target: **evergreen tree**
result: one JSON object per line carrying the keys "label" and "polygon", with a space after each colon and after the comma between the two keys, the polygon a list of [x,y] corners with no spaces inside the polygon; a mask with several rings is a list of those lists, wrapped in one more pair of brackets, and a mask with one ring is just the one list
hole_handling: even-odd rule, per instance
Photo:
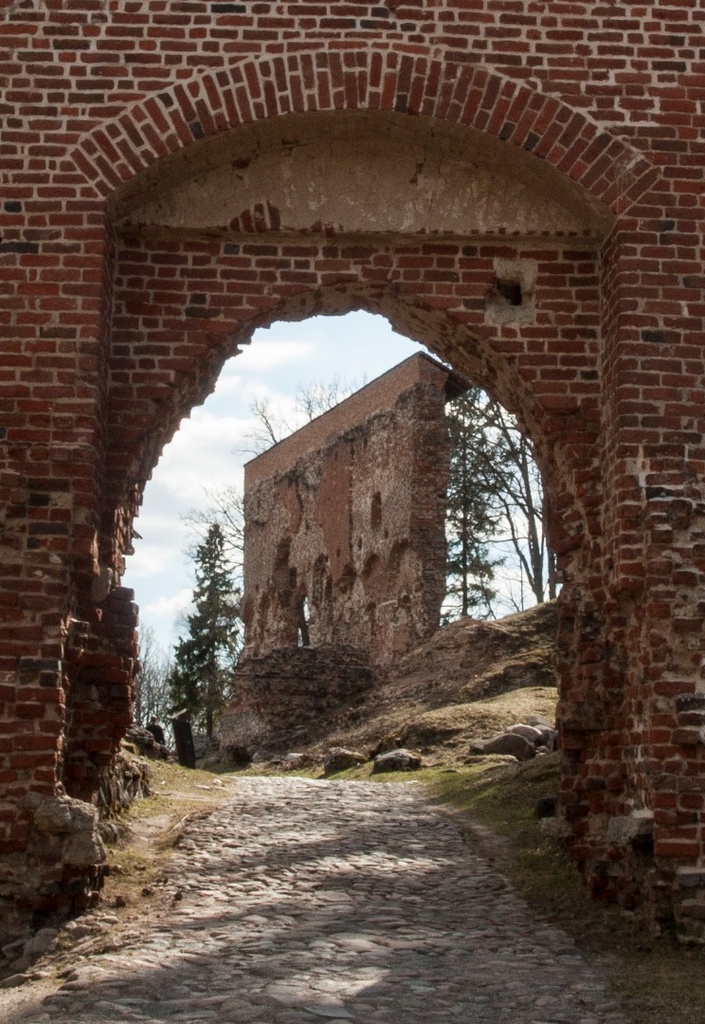
{"label": "evergreen tree", "polygon": [[447,569],[447,595],[445,621],[460,615],[471,615],[485,619],[493,614],[492,605],[496,592],[492,585],[496,569],[503,561],[490,555],[490,543],[496,532],[499,516],[493,507],[486,471],[491,443],[485,427],[482,393],[477,387],[472,389],[448,405],[447,414],[451,446],[450,468],[447,501],[446,531],[448,556]]}
{"label": "evergreen tree", "polygon": [[196,726],[204,729],[208,737],[212,737],[216,720],[224,708],[231,693],[232,675],[237,655],[240,627],[238,614],[240,593],[234,586],[226,552],[226,542],[221,526],[215,522],[208,528],[204,541],[194,549],[195,587],[193,593],[194,612],[185,619],[189,634],[177,642],[174,655],[175,662],[170,681],[173,711],[187,710]]}

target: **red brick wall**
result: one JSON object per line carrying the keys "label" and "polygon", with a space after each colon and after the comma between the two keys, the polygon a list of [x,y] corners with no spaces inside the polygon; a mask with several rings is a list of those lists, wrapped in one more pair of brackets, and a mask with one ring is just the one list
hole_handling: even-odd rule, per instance
{"label": "red brick wall", "polygon": [[[702,301],[704,12],[698,0],[652,5],[474,0],[414,3],[240,3],[19,0],[5,6],[0,33],[0,115],[3,120],[0,207],[0,467],[3,589],[0,605],[0,852],[16,858],[26,846],[25,795],[64,778],[64,751],[87,750],[92,727],[75,702],[83,648],[109,656],[122,696],[106,735],[105,755],[127,712],[132,640],[116,641],[109,609],[145,480],[180,417],[208,392],[224,358],[262,322],[361,307],[385,313],[398,328],[429,344],[515,409],[533,434],[545,472],[564,580],[559,639],[566,769],[561,799],[579,858],[596,887],[608,893],[630,878],[635,892],[670,893],[674,878],[692,884],[680,915],[705,901],[703,810],[702,678],[703,494]],[[285,113],[384,110],[416,123],[465,125],[497,140],[509,162],[520,149],[612,211],[615,227],[593,256],[587,240],[266,238],[115,238],[107,198],[166,154],[190,153],[199,138]],[[535,259],[538,269],[533,323],[491,325],[484,313],[497,257]],[[607,824],[641,808],[654,811],[655,862],[645,841],[623,843]],[[83,642],[73,620],[90,624]]]}
{"label": "red brick wall", "polygon": [[[364,650],[373,666],[385,669],[437,630],[445,591],[446,561],[445,520],[450,441],[445,413],[450,373],[441,365],[417,353],[246,465],[244,503],[244,582],[242,615],[245,626],[245,658],[262,656],[276,650],[298,646],[304,599],[307,605],[307,646],[350,645]],[[283,705],[279,711],[285,720],[288,712]]]}
{"label": "red brick wall", "polygon": [[[382,411],[391,410],[400,396],[422,382],[433,384],[444,395],[449,375],[447,370],[425,355],[418,352],[359,389],[250,461],[245,466],[245,489],[252,488],[262,480],[291,469],[299,458],[321,450],[338,436],[361,425],[369,418]],[[463,383],[459,381],[458,388],[462,392]]]}

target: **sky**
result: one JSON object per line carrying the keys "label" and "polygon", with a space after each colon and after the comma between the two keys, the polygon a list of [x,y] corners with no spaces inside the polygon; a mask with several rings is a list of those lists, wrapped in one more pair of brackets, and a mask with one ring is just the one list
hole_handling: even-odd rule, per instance
{"label": "sky", "polygon": [[360,311],[341,317],[316,317],[297,323],[275,323],[270,329],[257,329],[249,347],[225,364],[212,395],[183,422],[170,444],[166,446],[145,491],[143,504],[135,526],[141,539],[135,541],[135,554],[127,558],[123,585],[133,589],[140,612],[140,624],[151,628],[159,644],[169,652],[178,639],[178,620],[189,607],[193,585],[192,562],[185,552],[194,536],[185,519],[191,511],[208,507],[208,493],[234,485],[242,489],[243,465],[251,456],[238,450],[247,445],[246,436],[255,425],[251,402],[264,400],[285,420],[294,423],[296,389],[322,383],[335,378],[362,386],[424,347],[394,332],[385,318]]}

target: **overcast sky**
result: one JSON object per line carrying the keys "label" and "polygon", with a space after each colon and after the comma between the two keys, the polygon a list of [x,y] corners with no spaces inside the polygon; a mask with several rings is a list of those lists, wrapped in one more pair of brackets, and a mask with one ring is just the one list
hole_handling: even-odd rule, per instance
{"label": "overcast sky", "polygon": [[242,464],[250,457],[237,451],[254,422],[250,407],[253,399],[265,399],[288,420],[292,421],[297,387],[328,381],[335,377],[361,384],[371,380],[422,348],[392,331],[386,319],[359,311],[343,317],[316,317],[300,323],[277,323],[270,328],[257,330],[248,349],[225,364],[213,394],[184,421],[171,443],[165,449],[147,487],[136,528],[142,539],[135,541],[135,554],[128,558],[123,585],[134,589],[142,625],[151,625],[161,645],[170,649],[178,637],[177,619],[189,605],[193,583],[192,563],[185,554],[191,536],[184,518],[190,510],[207,506],[207,492],[233,485],[242,486]]}

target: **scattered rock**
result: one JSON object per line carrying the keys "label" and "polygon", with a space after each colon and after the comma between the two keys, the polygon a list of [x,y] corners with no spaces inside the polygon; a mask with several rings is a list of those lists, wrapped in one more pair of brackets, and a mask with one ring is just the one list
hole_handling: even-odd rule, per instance
{"label": "scattered rock", "polygon": [[367,758],[361,752],[339,747],[334,747],[329,749],[324,760],[323,767],[325,775],[329,775],[355,767],[366,762]]}
{"label": "scattered rock", "polygon": [[58,934],[58,930],[54,928],[41,928],[24,946],[23,951],[23,956],[34,957],[38,957],[47,951],[54,943]]}
{"label": "scattered rock", "polygon": [[558,734],[554,725],[546,719],[540,716],[534,715],[529,715],[526,719],[526,724],[539,730],[541,734],[540,744],[548,748],[549,752],[555,749]]}
{"label": "scattered rock", "polygon": [[369,759],[373,760],[379,755],[396,749],[403,748],[404,742],[400,736],[386,736],[370,751]]}
{"label": "scattered rock", "polygon": [[30,980],[30,975],[26,973],[16,973],[0,981],[0,988],[11,988],[23,985]]}
{"label": "scattered rock", "polygon": [[377,773],[393,771],[411,771],[420,769],[422,766],[422,761],[420,757],[405,749],[403,748],[393,750],[380,754],[374,758],[374,764],[372,770],[372,774]]}
{"label": "scattered rock", "polygon": [[9,961],[14,961],[21,953],[28,939],[21,938],[2,946],[2,953],[5,959]]}
{"label": "scattered rock", "polygon": [[479,746],[482,753],[489,754],[493,753],[513,755],[518,761],[527,761],[535,756],[535,746],[522,736],[512,733],[505,733],[487,741],[481,742]]}
{"label": "scattered rock", "polygon": [[517,724],[507,728],[507,733],[514,734],[521,736],[530,742],[536,747],[543,742],[543,735],[540,729],[533,726],[525,724]]}
{"label": "scattered rock", "polygon": [[71,939],[76,941],[80,939],[93,934],[96,926],[90,923],[90,919],[82,919],[68,922],[63,929],[63,933],[71,937]]}
{"label": "scattered rock", "polygon": [[320,758],[310,754],[290,752],[282,757],[281,766],[284,771],[290,771],[305,768],[313,767],[320,764]]}
{"label": "scattered rock", "polygon": [[476,739],[470,743],[470,752],[484,754],[500,754],[511,755],[519,761],[529,760],[538,754],[549,754],[554,747],[557,734],[555,729],[548,725],[540,724],[537,716],[529,716],[536,724],[529,724],[529,722],[517,723],[507,728],[505,732],[488,740]]}

